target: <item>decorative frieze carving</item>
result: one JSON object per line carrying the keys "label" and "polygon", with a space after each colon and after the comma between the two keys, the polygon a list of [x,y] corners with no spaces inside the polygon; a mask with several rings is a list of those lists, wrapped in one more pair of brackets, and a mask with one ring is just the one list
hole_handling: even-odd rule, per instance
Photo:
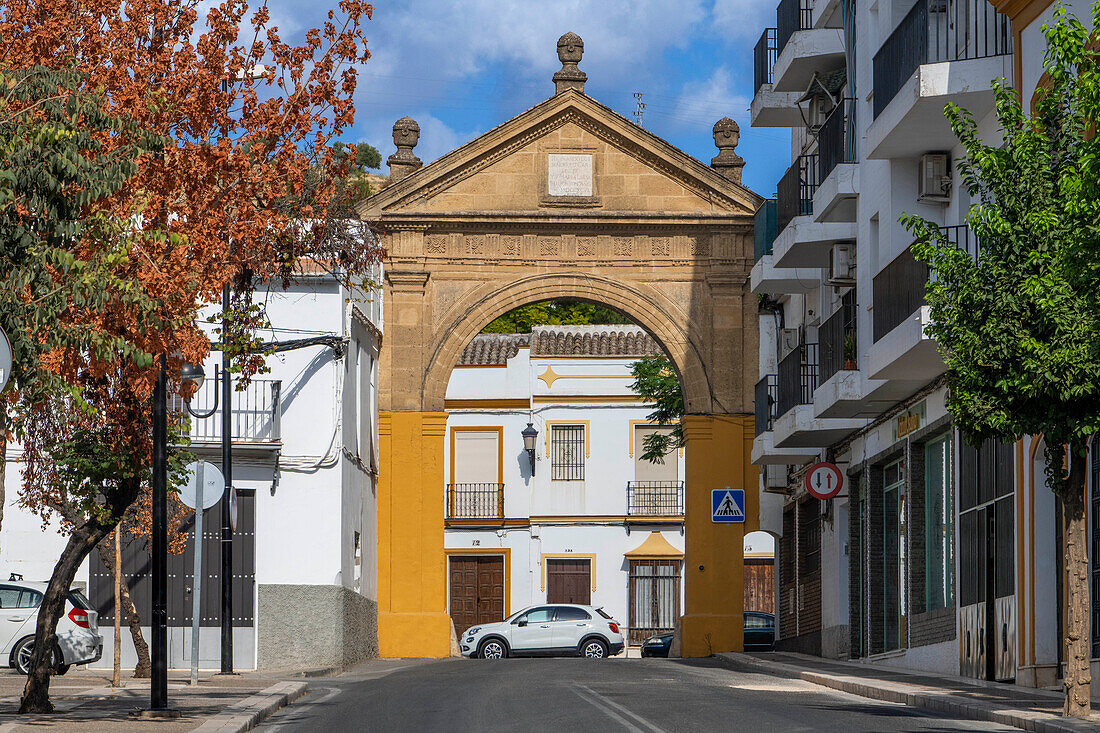
{"label": "decorative frieze carving", "polygon": [[668,257],[670,253],[669,237],[650,237],[651,251],[651,255],[655,257]]}

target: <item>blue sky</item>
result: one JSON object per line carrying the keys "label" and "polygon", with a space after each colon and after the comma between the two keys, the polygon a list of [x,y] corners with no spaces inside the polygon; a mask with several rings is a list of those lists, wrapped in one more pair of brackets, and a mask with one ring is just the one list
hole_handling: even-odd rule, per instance
{"label": "blue sky", "polygon": [[[390,133],[394,120],[408,114],[419,122],[422,132],[416,153],[427,163],[552,95],[552,75],[560,66],[556,56],[556,39],[568,30],[580,34],[586,48],[580,68],[588,74],[586,93],[630,119],[635,106],[634,92],[643,92],[646,106],[643,126],[706,163],[716,154],[710,129],[717,119],[729,115],[741,125],[740,155],[746,159],[744,182],[758,193],[769,197],[790,160],[790,134],[786,129],[750,128],[748,110],[752,93],[752,49],[764,26],[774,25],[776,0],[464,0],[410,0],[403,2],[380,0],[365,30],[373,58],[362,68],[356,98],[356,124],[344,141],[373,143],[385,157],[394,151]],[[337,0],[270,0],[273,21],[288,37],[323,23],[324,12]]]}

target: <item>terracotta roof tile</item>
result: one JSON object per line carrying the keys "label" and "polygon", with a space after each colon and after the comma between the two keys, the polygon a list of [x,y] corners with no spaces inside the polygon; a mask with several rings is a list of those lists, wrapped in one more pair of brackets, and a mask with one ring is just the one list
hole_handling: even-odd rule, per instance
{"label": "terracotta roof tile", "polygon": [[464,349],[458,362],[458,366],[484,366],[505,365],[508,359],[516,355],[520,346],[527,346],[530,342],[530,336],[526,334],[480,334]]}
{"label": "terracotta roof tile", "polygon": [[602,325],[535,326],[531,335],[531,357],[582,356],[638,357],[663,353],[657,342],[641,328],[633,326]]}

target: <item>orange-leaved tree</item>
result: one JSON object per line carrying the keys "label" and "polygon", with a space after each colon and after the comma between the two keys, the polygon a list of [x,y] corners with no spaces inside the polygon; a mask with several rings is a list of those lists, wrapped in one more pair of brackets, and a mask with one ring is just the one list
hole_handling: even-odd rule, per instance
{"label": "orange-leaved tree", "polygon": [[[369,57],[362,28],[373,9],[361,0],[339,0],[320,25],[290,43],[271,24],[267,5],[227,0],[200,19],[201,0],[0,0],[0,69],[80,68],[75,95],[94,96],[103,113],[167,140],[163,145],[138,154],[125,186],[100,197],[120,232],[61,243],[75,251],[126,245],[117,276],[142,298],[107,297],[91,305],[75,302],[61,315],[113,335],[119,349],[91,349],[64,342],[49,350],[42,362],[71,387],[65,395],[21,401],[18,414],[39,417],[74,408],[95,419],[68,436],[35,429],[27,432],[25,450],[53,469],[27,472],[23,492],[29,505],[62,488],[76,496],[84,518],[73,526],[43,600],[36,633],[35,652],[20,708],[21,712],[47,712],[51,653],[65,594],[81,561],[114,527],[140,493],[151,463],[149,399],[159,370],[159,355],[167,355],[170,374],[184,361],[202,363],[211,345],[196,321],[200,309],[220,298],[223,285],[231,285],[238,314],[222,324],[222,339],[241,352],[254,342],[249,296],[254,282],[291,282],[302,258],[311,258],[352,282],[369,273],[381,254],[348,227],[336,193],[351,161],[332,146],[353,120],[357,67]],[[124,142],[108,126],[97,139],[107,149]],[[241,359],[235,366],[249,372],[261,367],[262,359]],[[31,330],[40,326],[25,318],[13,327]],[[32,117],[38,102],[31,100],[24,105]],[[106,467],[91,459],[105,455]]]}

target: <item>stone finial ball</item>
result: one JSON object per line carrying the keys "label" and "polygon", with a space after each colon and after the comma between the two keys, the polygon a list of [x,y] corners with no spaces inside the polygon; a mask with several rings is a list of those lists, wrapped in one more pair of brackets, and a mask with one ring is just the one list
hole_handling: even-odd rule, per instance
{"label": "stone finial ball", "polygon": [[572,32],[568,32],[559,38],[557,44],[557,48],[559,59],[562,63],[571,62],[580,62],[583,52],[583,41],[580,36]]}
{"label": "stone finial ball", "polygon": [[420,132],[420,128],[417,122],[410,117],[406,116],[398,120],[393,127],[393,140],[395,144],[400,147],[405,146],[415,146],[419,140]]}
{"label": "stone finial ball", "polygon": [[733,120],[727,117],[725,117],[715,123],[712,130],[716,146],[720,148],[736,146],[739,141],[739,125]]}

